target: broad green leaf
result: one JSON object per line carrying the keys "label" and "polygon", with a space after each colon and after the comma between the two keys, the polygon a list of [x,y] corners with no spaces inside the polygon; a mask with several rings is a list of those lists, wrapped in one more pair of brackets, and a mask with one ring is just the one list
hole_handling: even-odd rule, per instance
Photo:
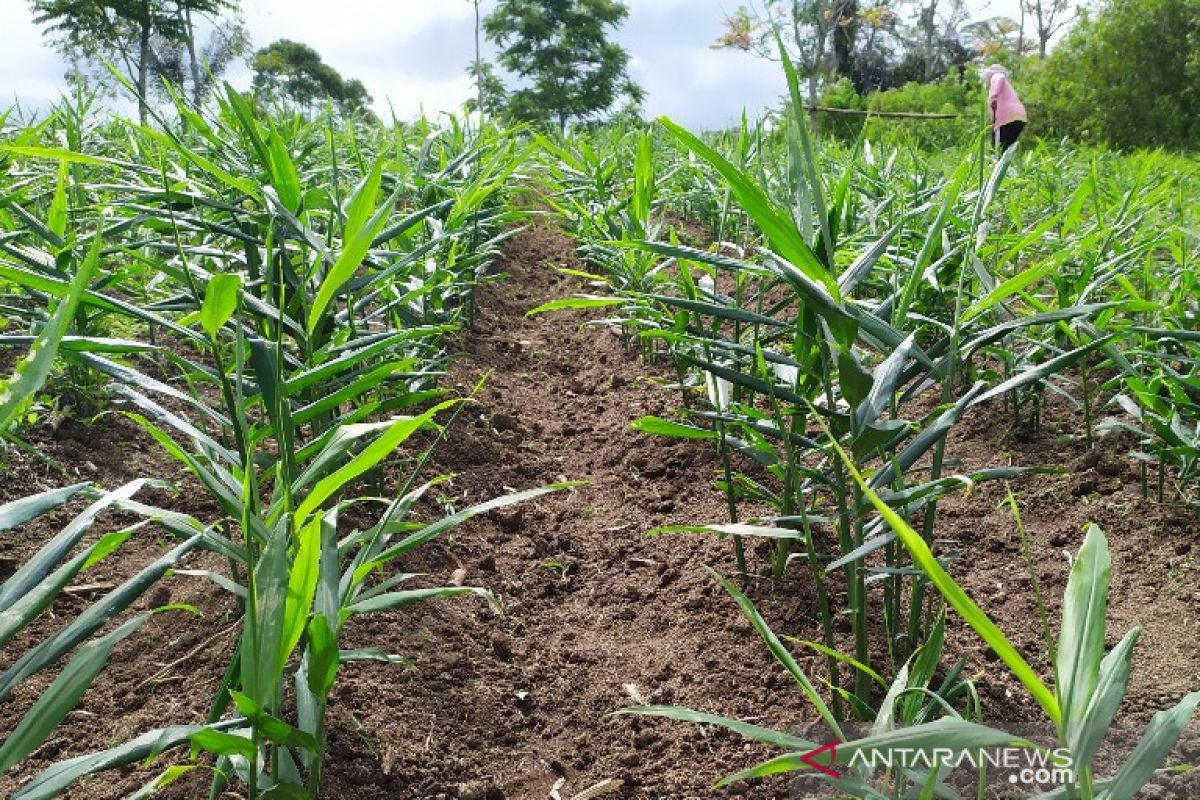
{"label": "broad green leaf", "polygon": [[570,481],[553,484],[500,496],[457,512],[441,519],[409,535],[398,543],[388,548],[356,569],[353,578],[353,583],[357,584],[373,571],[399,556],[411,551],[476,516],[482,514],[551,493],[584,485],[584,482]]}
{"label": "broad green leaf", "polygon": [[1200,701],[1200,692],[1194,692],[1184,697],[1174,708],[1157,712],[1133,751],[1109,784],[1097,796],[1097,800],[1122,800],[1135,797],[1161,766],[1190,722]]}
{"label": "broad green leaf", "polygon": [[1069,727],[1067,741],[1075,770],[1089,767],[1125,697],[1131,672],[1132,652],[1141,632],[1140,628],[1133,628],[1101,662],[1098,680],[1086,712]]}
{"label": "broad green leaf", "polygon": [[1096,525],[1090,523],[1083,544],[1072,567],[1064,595],[1061,629],[1056,651],[1057,697],[1063,713],[1063,726],[1069,738],[1074,738],[1075,724],[1082,719],[1093,698],[1104,653],[1108,593],[1111,576],[1111,566],[1106,537]]}
{"label": "broad green leaf", "polygon": [[137,630],[151,615],[142,614],[126,622],[107,635],[84,645],[52,683],[38,695],[38,699],[0,746],[0,774],[6,771],[37,749],[75,706],[106,664],[116,644]]}
{"label": "broad green leaf", "polygon": [[975,398],[970,405],[978,405],[992,398],[1034,382],[1044,380],[1048,377],[1059,373],[1089,353],[1105,346],[1114,339],[1114,335],[1109,335],[1094,340],[1087,344],[1058,356],[1032,368],[1027,369],[1011,378],[1004,381]]}
{"label": "broad green leaf", "polygon": [[293,214],[298,214],[303,196],[300,181],[295,165],[287,150],[286,143],[272,124],[269,135],[269,152],[272,181],[282,203]]}
{"label": "broad green leaf", "polygon": [[322,282],[309,310],[306,331],[312,335],[335,294],[360,266],[374,240],[393,211],[391,201],[385,202],[371,215],[379,190],[382,177],[383,160],[376,162],[372,169],[355,191],[348,205],[346,221],[341,242],[342,251]]}
{"label": "broad green leaf", "polygon": [[241,290],[241,279],[239,275],[231,273],[216,273],[209,279],[200,313],[201,325],[211,338],[215,339],[220,329],[233,315],[236,310]]}
{"label": "broad green leaf", "polygon": [[438,587],[383,593],[351,604],[343,610],[343,617],[355,614],[397,609],[438,597],[453,597],[467,595],[475,595],[485,599],[497,612],[502,612],[503,609],[498,600],[486,589],[475,587]]}
{"label": "broad green leaf", "polygon": [[297,549],[289,571],[287,595],[283,618],[282,643],[278,659],[278,668],[281,672],[303,635],[316,591],[320,562],[322,534],[322,526],[327,525],[326,518],[332,517],[332,526],[336,530],[336,509],[332,509],[324,515],[317,516],[296,532]]}
{"label": "broad green leaf", "polygon": [[615,297],[581,296],[554,300],[538,306],[526,312],[526,316],[530,317],[548,312],[573,309],[589,309],[606,307],[625,304],[629,301],[624,298]]}
{"label": "broad green leaf", "polygon": [[309,624],[308,633],[308,649],[309,655],[307,681],[309,691],[318,698],[325,698],[333,685],[340,658],[336,635],[325,616],[318,614],[313,617]]}
{"label": "broad green leaf", "polygon": [[840,302],[841,292],[836,282],[818,259],[793,222],[775,206],[750,176],[735,166],[693,134],[665,117],[660,117],[659,122],[682,144],[712,165],[724,179],[742,207],[762,230],[773,247],[780,255],[811,280],[822,285],[831,297]]}
{"label": "broad green leaf", "polygon": [[329,476],[318,481],[296,510],[296,529],[303,529],[309,517],[328,499],[350,481],[372,468],[389,455],[393,450],[414,433],[433,421],[434,417],[443,410],[460,402],[456,399],[437,404],[419,416],[398,418],[374,441],[348,463]]}
{"label": "broad green leaf", "polygon": [[[12,800],[52,800],[61,796],[69,786],[88,775],[141,762],[164,751],[187,743],[192,735],[203,729],[199,726],[183,725],[148,731],[116,747],[54,763],[23,786],[13,795]],[[219,723],[208,727],[215,730],[244,725],[244,720]]]}
{"label": "broad green leaf", "polygon": [[713,439],[718,438],[717,432],[710,429],[676,423],[656,416],[645,416],[632,423],[631,427],[644,433],[686,439]]}
{"label": "broad green leaf", "polygon": [[207,728],[202,728],[191,735],[190,739],[193,747],[193,751],[202,751],[221,756],[240,756],[252,762],[256,759],[256,750],[252,741],[245,736],[227,733]]}
{"label": "broad green leaf", "polygon": [[47,225],[51,232],[62,241],[65,236],[68,222],[67,185],[69,179],[68,162],[60,159],[55,191],[47,219]]}
{"label": "broad green leaf", "polygon": [[0,678],[0,700],[8,697],[17,684],[40,670],[49,666],[105,625],[116,615],[127,608],[156,582],[186,554],[200,543],[203,536],[197,535],[177,546],[91,605],[56,633],[29,650],[12,664]]}
{"label": "broad green leaf", "polygon": [[101,560],[122,544],[132,534],[132,529],[107,533],[95,544],[71,558],[68,562],[47,576],[30,589],[19,596],[14,603],[0,612],[0,645],[6,643],[18,632],[27,626],[58,597],[62,590],[81,572]]}
{"label": "broad green leaf", "polygon": [[1027,287],[1046,276],[1052,271],[1061,267],[1057,260],[1049,259],[1044,262],[1026,269],[997,286],[985,296],[974,303],[964,312],[961,322],[964,326],[977,317],[985,313],[997,304],[1003,301],[1014,294],[1024,291]]}
{"label": "broad green leaf", "polygon": [[15,500],[0,506],[0,531],[8,530],[19,526],[68,501],[81,492],[88,488],[91,484],[84,482],[58,489],[49,490]]}
{"label": "broad green leaf", "polygon": [[[0,611],[7,609],[29,592],[57,567],[62,560],[80,541],[100,513],[123,500],[127,500],[151,482],[145,479],[138,479],[102,495],[81,512],[66,526],[43,545],[0,585]],[[31,508],[27,506],[24,513],[28,512]]]}
{"label": "broad green leaf", "polygon": [[13,377],[0,385],[0,432],[5,431],[13,420],[20,414],[29,400],[43,385],[48,376],[60,342],[70,326],[76,310],[98,264],[101,244],[99,237],[95,237],[87,254],[83,260],[64,295],[58,297],[58,306],[25,357],[18,365]]}
{"label": "broad green leaf", "polygon": [[994,651],[1056,725],[1061,722],[1062,714],[1058,701],[1004,634],[945,571],[924,540],[901,515],[884,502],[866,482],[852,460],[835,440],[831,439],[849,472],[864,494],[905,545],[916,566],[920,568],[951,605]]}

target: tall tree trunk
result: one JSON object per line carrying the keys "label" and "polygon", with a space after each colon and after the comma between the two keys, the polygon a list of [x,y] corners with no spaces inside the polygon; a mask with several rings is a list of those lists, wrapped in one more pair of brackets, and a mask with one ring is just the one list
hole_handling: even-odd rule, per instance
{"label": "tall tree trunk", "polygon": [[840,77],[845,77],[853,81],[857,90],[860,84],[855,73],[854,48],[858,25],[857,0],[840,0],[835,7],[833,17],[833,41],[834,73]]}
{"label": "tall tree trunk", "polygon": [[925,38],[924,47],[924,79],[926,83],[932,80],[934,69],[934,60],[933,43],[935,34],[936,14],[936,0],[931,0],[925,12],[923,21]]}
{"label": "tall tree trunk", "polygon": [[190,7],[185,9],[184,25],[192,84],[192,95],[193,103],[198,107],[202,102],[202,83],[200,67],[196,53],[194,29]]}
{"label": "tall tree trunk", "polygon": [[1036,0],[1035,10],[1039,43],[1039,57],[1043,60],[1046,56],[1049,34],[1044,20],[1043,5],[1042,0]]}
{"label": "tall tree trunk", "polygon": [[139,43],[139,57],[137,73],[137,82],[139,113],[140,124],[145,125],[148,120],[149,111],[147,95],[148,89],[148,80],[151,56],[151,20],[148,12],[146,17],[141,21]]}
{"label": "tall tree trunk", "polygon": [[1020,18],[1017,47],[1017,60],[1015,66],[1020,66],[1025,44],[1025,34],[1026,8],[1024,0],[1020,4]]}
{"label": "tall tree trunk", "polygon": [[[802,65],[807,69],[807,83],[810,127],[814,132],[818,130],[818,118],[816,108],[818,104],[821,73],[826,67],[827,61],[825,56],[826,26],[819,10],[814,23],[815,39],[811,53],[811,63]],[[800,46],[805,40],[803,34],[803,12],[801,0],[794,0],[792,10],[793,40]]]}

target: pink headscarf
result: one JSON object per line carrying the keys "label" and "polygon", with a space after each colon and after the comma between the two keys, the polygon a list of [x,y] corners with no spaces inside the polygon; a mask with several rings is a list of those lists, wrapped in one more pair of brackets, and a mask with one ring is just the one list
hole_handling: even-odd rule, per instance
{"label": "pink headscarf", "polygon": [[983,79],[988,88],[989,108],[991,109],[993,126],[997,128],[1011,122],[1027,119],[1026,110],[1008,79],[1008,71],[1002,65],[994,64],[987,67],[983,72]]}

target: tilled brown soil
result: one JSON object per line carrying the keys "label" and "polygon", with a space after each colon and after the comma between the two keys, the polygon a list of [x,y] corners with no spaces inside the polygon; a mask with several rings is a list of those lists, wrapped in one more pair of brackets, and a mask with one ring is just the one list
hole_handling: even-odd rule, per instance
{"label": "tilled brown soil", "polygon": [[[676,704],[780,728],[804,727],[815,715],[705,568],[733,572],[730,544],[694,535],[643,536],[656,525],[725,520],[724,501],[711,485],[719,466],[708,443],[676,443],[637,433],[629,423],[643,414],[669,415],[678,400],[670,370],[643,362],[612,330],[586,324],[595,317],[572,311],[527,318],[524,311],[582,288],[552,266],[578,266],[570,240],[541,222],[511,240],[499,269],[509,276],[480,290],[477,319],[447,380],[465,394],[485,375],[487,385],[438,451],[436,472],[457,476],[434,489],[425,514],[562,479],[585,480],[587,485],[472,521],[397,568],[424,573],[431,586],[459,578],[494,591],[506,607],[501,617],[473,598],[441,601],[351,620],[345,646],[375,646],[414,659],[412,668],[360,662],[343,666],[330,710],[331,741],[325,796],[358,800],[431,798],[565,800],[604,781],[623,798],[703,798],[718,777],[768,757],[770,752],[717,729],[608,713],[638,702]],[[1013,481],[1055,627],[1068,566],[1062,551],[1077,551],[1085,522],[1097,522],[1109,533],[1114,563],[1110,644],[1134,624],[1144,626],[1127,711],[1131,727],[1200,685],[1200,643],[1195,635],[1200,584],[1193,551],[1199,527],[1188,511],[1141,500],[1136,470],[1121,444],[1056,444],[1053,426],[1079,427],[1072,412],[1052,406],[1046,434],[1031,443],[1009,434],[1000,408],[975,411],[952,433],[947,454],[958,470],[1009,463],[1066,465],[1070,472]],[[119,649],[116,660],[58,736],[27,766],[0,780],[0,796],[50,761],[103,746],[151,726],[199,720],[230,651],[229,602],[200,580],[177,576],[164,583],[152,602],[192,602],[207,613],[203,618],[157,620]],[[951,570],[1044,675],[1048,672],[1023,560],[1001,485],[943,502],[937,535],[960,554]],[[989,717],[1000,725],[1037,720],[1036,710],[968,629],[952,622],[946,656],[967,653]],[[747,588],[777,632],[810,640],[821,636],[806,576],[793,571],[778,585],[754,579]],[[115,427],[102,440],[94,476],[110,486],[136,474],[178,477],[170,461],[153,457],[136,429]],[[123,797],[153,772],[100,777],[68,795],[91,800]],[[816,797],[815,790],[774,779],[728,790],[749,798]],[[22,533],[0,556],[21,557],[67,518],[64,512]],[[1200,785],[1188,776],[1149,791],[1151,797],[1200,797]],[[8,500],[56,480],[34,480],[26,464],[0,497]],[[36,685],[0,712],[0,732],[8,731],[36,693]],[[167,793],[180,799],[205,796],[199,773]],[[187,492],[155,500],[211,517]],[[149,537],[126,557],[147,560],[167,545]],[[822,675],[823,659],[797,649],[798,660],[815,677]],[[1188,737],[1176,756],[1191,763],[1200,759],[1196,738]],[[171,662],[212,640],[179,664]]]}

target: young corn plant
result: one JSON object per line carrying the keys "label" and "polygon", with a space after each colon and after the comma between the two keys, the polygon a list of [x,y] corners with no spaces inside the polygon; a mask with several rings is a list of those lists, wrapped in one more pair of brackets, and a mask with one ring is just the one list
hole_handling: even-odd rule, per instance
{"label": "young corn plant", "polygon": [[[796,98],[786,122],[787,179],[764,178],[765,168],[740,168],[705,141],[668,121],[661,123],[675,141],[719,176],[729,195],[762,232],[763,242],[742,258],[667,241],[625,242],[665,259],[658,275],[678,275],[673,287],[661,279],[654,293],[626,291],[613,298],[586,298],[579,302],[622,304],[622,323],[636,316],[624,309],[637,306],[643,336],[667,343],[688,384],[707,387],[708,409],[685,402],[684,421],[647,418],[634,423],[647,433],[715,441],[723,458],[719,484],[729,500],[729,521],[690,528],[732,536],[740,572],[745,570],[743,538],[757,536],[774,541],[773,572],[778,578],[792,561],[806,566],[816,591],[834,694],[834,715],[842,716],[838,628],[847,619],[854,661],[869,667],[883,659],[894,671],[919,647],[928,626],[925,581],[849,479],[833,446],[812,433],[820,424],[830,427],[838,443],[874,469],[870,484],[909,519],[923,514],[926,539],[932,538],[938,498],[983,480],[1013,477],[1025,470],[982,470],[964,477],[943,474],[945,436],[971,407],[1042,383],[1112,341],[1100,334],[1011,374],[990,389],[981,383],[958,388],[976,354],[1006,337],[1095,315],[1112,304],[1030,311],[1017,301],[1055,265],[1053,261],[1030,266],[1005,279],[991,276],[979,258],[986,239],[985,217],[1009,164],[1002,159],[976,193],[963,197],[972,163],[962,165],[945,185],[923,194],[921,206],[892,215],[890,226],[870,240],[848,233],[856,217],[849,166],[832,186],[825,181],[802,111],[794,71],[784,62]],[[846,687],[852,709],[868,708],[873,690],[868,671],[856,670]],[[905,418],[905,404],[939,390],[942,404],[912,420]],[[747,501],[768,505],[773,514],[746,519],[737,506]],[[870,653],[871,632],[881,620],[887,645],[885,654]],[[973,222],[950,239],[949,223],[964,213]],[[911,242],[918,250],[899,271],[902,256],[897,242]],[[874,585],[882,586],[882,614],[872,612]],[[745,457],[749,469],[732,469],[730,456]],[[933,307],[937,314],[915,315],[917,307]],[[926,225],[923,236],[910,236],[919,221]],[[734,286],[733,295],[717,290],[722,284]]]}
{"label": "young corn plant", "polygon": [[[1191,692],[1172,708],[1156,713],[1127,759],[1109,777],[1097,777],[1095,761],[1128,689],[1133,649],[1141,629],[1132,629],[1111,652],[1105,653],[1106,617],[1111,568],[1106,539],[1098,527],[1089,524],[1085,541],[1073,563],[1064,596],[1062,623],[1050,655],[1055,674],[1053,689],[1046,685],[989,617],[945,571],[920,534],[870,487],[845,450],[838,451],[859,489],[909,550],[913,560],[948,604],[970,625],[1038,704],[1055,730],[1058,747],[1047,755],[1065,784],[1041,797],[1116,800],[1133,797],[1154,778],[1200,705],[1200,692]],[[784,754],[725,778],[718,785],[763,776],[802,771],[850,796],[860,798],[957,796],[944,782],[966,754],[997,746],[1037,749],[1039,745],[1023,737],[962,719],[943,698],[907,718],[895,716],[897,698],[912,688],[906,668],[891,686],[868,736],[849,742],[837,741],[835,748],[756,725],[678,707],[633,707],[621,711],[726,727],[743,736],[785,750]],[[839,741],[846,738],[839,724],[791,654],[744,596],[719,575],[778,661],[787,669]],[[926,753],[927,769],[889,769],[901,749]],[[979,773],[978,795],[986,796],[986,772]],[[951,713],[926,723],[921,713]],[[829,763],[814,762],[815,754],[830,752]],[[883,773],[868,766],[877,762],[890,765]],[[861,754],[884,756],[878,762]],[[979,754],[969,764],[984,763]]]}
{"label": "young corn plant", "polygon": [[[229,571],[186,570],[230,592],[242,613],[240,642],[204,723],[153,730],[120,746],[53,765],[19,790],[20,798],[50,798],[84,777],[186,746],[215,757],[211,796],[237,784],[252,797],[317,797],[321,787],[326,744],[325,707],[339,667],[357,659],[401,660],[377,649],[346,650],[338,645],[344,625],[354,615],[399,608],[434,597],[474,594],[499,604],[480,587],[408,587],[417,576],[391,571],[393,562],[477,514],[566,487],[562,484],[506,495],[428,523],[414,509],[438,478],[421,483],[421,472],[444,434],[437,417],[457,414],[463,400],[445,400],[435,381],[444,355],[443,336],[469,314],[472,290],[515,219],[503,197],[522,156],[509,139],[427,131],[415,151],[399,139],[370,142],[371,156],[351,132],[297,118],[263,122],[236,92],[228,89],[214,120],[178,101],[183,126],[131,127],[130,135],[148,169],[45,147],[8,147],[10,156],[116,169],[120,176],[108,185],[86,184],[89,195],[104,196],[123,218],[104,217],[101,233],[79,237],[88,255],[74,275],[58,275],[24,243],[8,245],[3,278],[33,295],[70,288],[70,296],[45,323],[28,369],[16,377],[22,401],[47,375],[56,343],[69,362],[113,380],[112,392],[128,414],[203,486],[221,512],[209,523],[132,500],[140,483],[104,496],[1,589],[22,627],[77,573],[112,551],[128,533],[114,534],[60,566],[98,511],[109,506],[145,517],[184,539],[183,544],[78,620],[3,676],[6,692],[80,643],[194,547],[225,556]],[[116,643],[144,622],[144,614],[85,648],[1,752],[6,768],[26,757],[68,712]],[[172,341],[169,347],[64,335],[81,306],[121,315]],[[369,478],[381,487],[384,461],[419,435],[425,442],[405,463],[396,497],[341,498],[345,488]],[[97,285],[91,278],[104,256],[119,256],[139,266],[144,306],[113,297],[115,285]],[[13,525],[52,505],[57,495],[5,507],[0,516]],[[384,509],[365,530],[343,530],[341,512],[358,506]],[[169,768],[144,789],[150,793],[198,766],[198,762]],[[40,230],[34,234],[65,253],[58,266],[71,266],[78,245],[53,240]],[[53,235],[64,211],[56,199],[47,231]],[[23,300],[33,333],[38,329],[37,305]],[[177,370],[184,386],[166,376],[168,364]],[[84,485],[61,496],[93,491]]]}

